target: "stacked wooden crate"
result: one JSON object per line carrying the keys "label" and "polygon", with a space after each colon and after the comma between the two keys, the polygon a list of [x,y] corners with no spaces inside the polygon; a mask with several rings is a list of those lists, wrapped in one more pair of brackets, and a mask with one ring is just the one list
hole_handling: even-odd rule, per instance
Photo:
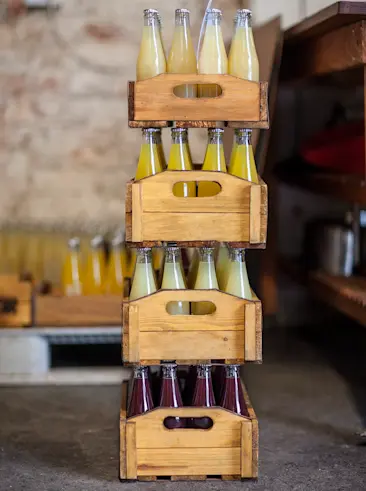
{"label": "stacked wooden crate", "polygon": [[[128,183],[126,197],[126,239],[134,246],[154,247],[174,243],[181,247],[200,247],[225,242],[232,247],[265,248],[267,228],[267,186],[261,181],[256,184],[225,173],[196,171],[165,171],[156,175]],[[126,297],[123,303],[123,360],[125,364],[146,365],[158,365],[165,360],[172,360],[181,365],[208,364],[218,360],[228,364],[242,364],[246,362],[262,362],[262,309],[260,300],[253,293],[253,300],[245,300],[218,290],[189,290],[161,290],[146,297],[131,301]],[[124,385],[120,418],[120,479],[155,480],[159,478],[202,480],[212,477],[226,479],[257,478],[258,446],[258,429],[257,420],[244,388],[249,417],[241,416],[220,407],[199,408],[195,407],[161,408],[127,419],[127,385]],[[227,75],[192,75],[162,74],[154,78],[129,84],[129,127],[163,127],[206,128],[221,126],[236,128],[268,128],[267,84],[248,81]],[[213,197],[187,198],[174,196],[173,189],[175,183],[189,181],[213,181],[220,184],[222,190]],[[206,300],[216,304],[215,313],[205,316],[170,316],[166,310],[167,303],[177,301],[198,302]],[[183,84],[218,84],[222,89],[222,96],[210,99],[185,99],[174,96],[174,88]],[[210,416],[214,426],[208,430],[185,428],[170,430],[164,427],[164,419],[169,416],[186,418]]]}

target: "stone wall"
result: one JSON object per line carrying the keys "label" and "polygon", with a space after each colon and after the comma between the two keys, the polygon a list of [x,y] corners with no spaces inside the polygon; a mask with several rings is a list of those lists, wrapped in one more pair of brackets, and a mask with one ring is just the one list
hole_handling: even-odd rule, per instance
{"label": "stone wall", "polygon": [[[178,7],[190,8],[193,33],[196,41],[206,1],[202,0],[153,0],[60,0],[61,8],[56,11],[27,12],[8,17],[0,27],[0,227],[6,224],[64,228],[89,231],[112,229],[123,224],[125,182],[134,174],[139,150],[140,131],[127,128],[126,80],[135,79],[135,64],[138,51],[142,21],[142,9],[152,7],[160,9],[163,18],[165,46],[169,49],[173,30],[174,10]],[[224,10],[224,32],[227,40],[231,38],[233,13],[243,3],[239,0],[215,0],[214,5]],[[202,158],[205,145],[205,133],[192,131],[191,136],[194,159],[198,161]],[[167,130],[164,138],[168,149],[169,135]]]}

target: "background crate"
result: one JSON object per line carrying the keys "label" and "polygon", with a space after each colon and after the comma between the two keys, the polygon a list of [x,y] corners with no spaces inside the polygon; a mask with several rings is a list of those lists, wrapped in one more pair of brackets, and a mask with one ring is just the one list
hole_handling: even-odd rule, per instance
{"label": "background crate", "polygon": [[0,327],[21,327],[30,326],[32,322],[32,285],[30,282],[20,281],[18,275],[0,275]]}
{"label": "background crate", "polygon": [[[268,128],[268,84],[263,82],[254,82],[227,75],[168,74],[162,74],[143,81],[129,82],[129,127],[162,127],[171,125],[173,120],[178,127],[216,127],[217,121],[224,121],[229,127]],[[173,88],[183,84],[218,84],[222,89],[222,94],[215,98],[181,98],[174,95]]]}
{"label": "background crate", "polygon": [[[147,242],[159,245],[163,242],[184,242],[195,247],[199,241],[233,242],[244,247],[265,247],[267,231],[267,187],[262,180],[259,184],[254,184],[246,180],[221,172],[199,171],[166,171],[140,180],[127,183],[126,196],[126,242]],[[190,181],[210,181],[220,183],[221,190],[217,195],[210,197],[193,197],[187,198],[174,196],[173,187],[175,183]]]}
{"label": "background crate", "polygon": [[[151,365],[159,364],[161,360],[175,360],[180,364],[195,364],[213,360],[222,359],[229,363],[242,363],[246,361],[255,361],[260,362],[262,358],[262,304],[253,292],[254,300],[250,301],[216,290],[161,290],[148,296],[130,302],[127,297],[123,301],[123,362]],[[209,301],[215,304],[217,310],[211,315],[169,315],[166,310],[166,305],[173,301],[185,301],[190,302]]]}

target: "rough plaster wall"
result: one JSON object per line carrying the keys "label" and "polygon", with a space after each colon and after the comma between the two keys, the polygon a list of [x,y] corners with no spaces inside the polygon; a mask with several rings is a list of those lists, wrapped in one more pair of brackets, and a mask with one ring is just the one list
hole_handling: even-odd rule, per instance
{"label": "rough plaster wall", "polygon": [[[110,229],[123,224],[125,183],[134,173],[139,150],[140,132],[127,127],[127,80],[135,78],[135,64],[139,46],[142,21],[142,10],[152,6],[160,10],[163,18],[165,46],[169,50],[174,24],[174,10],[178,7],[190,8],[193,33],[196,40],[206,1],[184,0],[179,1],[157,0],[153,2],[144,0],[63,0],[63,6],[57,13],[37,12],[26,14],[0,25],[0,224],[25,224],[33,226],[58,226],[83,230]],[[224,10],[224,31],[227,41],[231,36],[234,11],[243,3],[238,0],[215,0],[214,5]],[[190,134],[195,160],[202,159],[206,137],[205,132],[194,131]],[[164,140],[169,143],[169,132],[165,130]]]}

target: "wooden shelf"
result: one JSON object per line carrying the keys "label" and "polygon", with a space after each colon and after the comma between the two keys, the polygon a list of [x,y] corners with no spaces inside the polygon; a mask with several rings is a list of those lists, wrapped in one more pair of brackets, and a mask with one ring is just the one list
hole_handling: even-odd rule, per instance
{"label": "wooden shelf", "polygon": [[353,203],[366,204],[366,181],[356,176],[336,174],[318,173],[308,171],[295,173],[296,172],[286,173],[282,171],[278,173],[278,177],[285,183],[314,193],[329,196],[347,202]]}

